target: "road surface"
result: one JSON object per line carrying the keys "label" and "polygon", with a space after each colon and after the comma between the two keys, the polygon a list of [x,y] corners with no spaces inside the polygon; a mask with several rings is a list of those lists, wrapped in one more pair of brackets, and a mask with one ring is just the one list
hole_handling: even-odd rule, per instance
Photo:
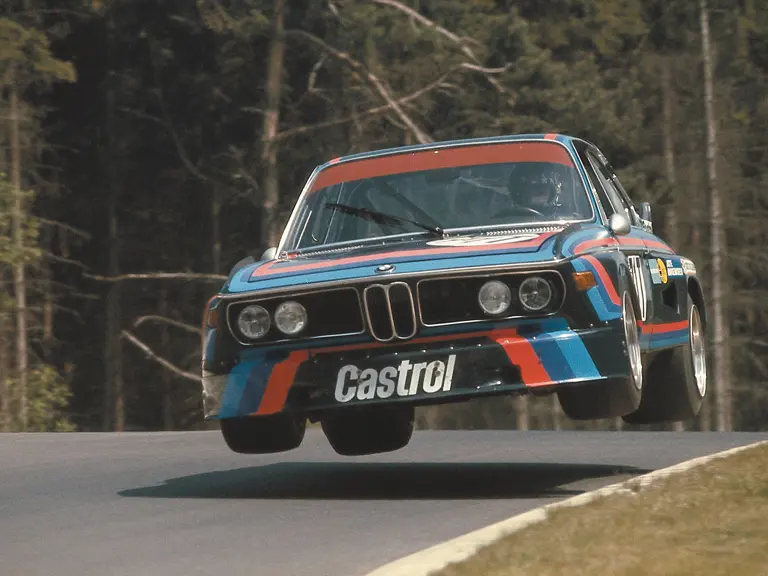
{"label": "road surface", "polygon": [[5,576],[107,576],[220,574],[225,575],[356,576],[392,560],[548,502],[689,459],[768,438],[768,434],[606,432],[418,431],[407,448],[390,454],[352,459],[336,456],[319,430],[313,428],[297,451],[269,456],[242,456],[229,452],[218,431],[165,433],[0,435],[0,572]]}

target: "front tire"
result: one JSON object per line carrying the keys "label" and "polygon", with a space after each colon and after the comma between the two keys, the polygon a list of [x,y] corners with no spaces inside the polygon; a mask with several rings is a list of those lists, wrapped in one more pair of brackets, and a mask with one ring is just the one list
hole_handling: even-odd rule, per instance
{"label": "front tire", "polygon": [[565,414],[573,420],[586,420],[614,418],[628,414],[636,410],[640,404],[644,380],[643,358],[641,353],[637,323],[633,302],[629,292],[625,291],[622,296],[622,322],[630,374],[628,378],[614,379],[580,386],[565,388],[557,392],[559,402]]}
{"label": "front tire", "polygon": [[647,384],[638,410],[622,418],[631,424],[644,424],[681,421],[692,419],[698,414],[707,391],[707,372],[704,328],[698,308],[688,294],[687,303],[687,316],[689,323],[689,341],[684,345],[660,351],[648,367]]}
{"label": "front tire", "polygon": [[413,406],[387,406],[343,409],[322,418],[322,429],[331,446],[337,454],[345,456],[356,456],[395,451],[406,446],[410,442],[414,426],[415,411]]}
{"label": "front tire", "polygon": [[266,416],[229,418],[220,420],[220,426],[222,434],[227,445],[233,452],[244,454],[260,454],[282,452],[297,448],[303,440],[306,429],[306,417],[280,413]]}

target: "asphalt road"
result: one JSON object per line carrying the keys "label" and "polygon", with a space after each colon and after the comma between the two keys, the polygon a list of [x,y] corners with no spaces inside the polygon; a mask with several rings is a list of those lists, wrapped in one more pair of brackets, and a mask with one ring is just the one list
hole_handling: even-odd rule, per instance
{"label": "asphalt road", "polygon": [[91,434],[0,435],[0,573],[4,576],[137,575],[358,575],[397,558],[545,503],[691,458],[766,439],[768,434],[466,431],[448,432],[417,432],[408,448],[384,456],[346,459],[335,455],[320,431],[313,428],[300,449],[280,455],[242,456],[229,452],[218,432]]}

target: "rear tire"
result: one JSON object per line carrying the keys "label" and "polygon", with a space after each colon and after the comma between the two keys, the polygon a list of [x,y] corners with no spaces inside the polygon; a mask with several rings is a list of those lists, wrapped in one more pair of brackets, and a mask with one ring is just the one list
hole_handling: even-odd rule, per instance
{"label": "rear tire", "polygon": [[559,402],[565,414],[573,420],[586,420],[614,418],[628,414],[636,410],[640,404],[644,378],[642,358],[636,317],[630,292],[625,291],[622,296],[622,316],[630,376],[623,379],[615,379],[579,386],[564,388],[557,392]]}
{"label": "rear tire", "polygon": [[647,381],[638,410],[623,417],[626,422],[632,424],[644,424],[681,421],[692,419],[698,414],[707,390],[706,352],[704,343],[705,339],[703,326],[698,308],[688,294],[687,303],[687,316],[689,323],[689,341],[684,345],[660,351],[648,366]]}
{"label": "rear tire", "polygon": [[306,429],[306,417],[280,413],[273,415],[252,417],[230,418],[220,420],[221,432],[228,447],[234,452],[244,454],[260,454],[282,452],[297,448],[303,440]]}
{"label": "rear tire", "polygon": [[380,406],[382,407],[348,408],[323,416],[321,427],[331,446],[337,454],[348,456],[364,455],[394,451],[404,447],[410,442],[414,426],[415,409],[411,406]]}

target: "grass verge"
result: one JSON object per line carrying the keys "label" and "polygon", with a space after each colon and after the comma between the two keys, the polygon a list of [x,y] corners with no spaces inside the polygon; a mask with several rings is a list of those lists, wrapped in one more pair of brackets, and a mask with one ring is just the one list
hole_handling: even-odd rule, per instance
{"label": "grass verge", "polygon": [[560,576],[593,576],[597,574],[629,576],[654,574],[694,576],[768,575],[768,445],[764,444],[656,481],[642,489],[636,481],[630,481],[631,490],[600,498],[584,506],[552,510],[545,521],[518,531],[479,551],[473,557],[435,572],[433,576],[511,576],[515,575]]}

